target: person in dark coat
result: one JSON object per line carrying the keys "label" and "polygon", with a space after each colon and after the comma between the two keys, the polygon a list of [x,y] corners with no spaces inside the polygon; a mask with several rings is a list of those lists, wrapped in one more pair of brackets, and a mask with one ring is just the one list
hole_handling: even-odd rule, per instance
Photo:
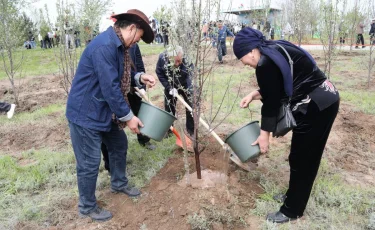
{"label": "person in dark coat", "polygon": [[[193,98],[192,89],[191,74],[193,70],[193,64],[189,65],[184,57],[184,53],[182,47],[178,46],[172,47],[166,51],[160,54],[158,60],[156,67],[156,73],[158,77],[160,82],[164,88],[164,94],[165,98],[164,102],[165,110],[168,112],[172,112],[173,116],[176,112],[176,103],[177,99],[174,95],[180,94],[188,104],[192,107],[192,96]],[[194,121],[190,111],[186,108],[186,128],[189,135],[192,136],[194,133]]]}
{"label": "person in dark coat", "polygon": [[[241,100],[240,105],[244,109],[254,100],[262,100],[263,104],[261,111],[261,131],[260,135],[253,145],[258,144],[262,153],[268,152],[270,133],[274,132],[277,124],[277,117],[282,100],[287,100],[291,97],[291,110],[298,126],[293,131],[289,157],[290,173],[289,187],[285,195],[281,194],[284,203],[279,211],[268,214],[266,219],[271,222],[282,223],[297,219],[303,216],[319,167],[324,149],[339,108],[339,93],[335,87],[318,67],[310,54],[301,48],[283,40],[273,41],[267,40],[260,31],[249,28],[245,28],[238,33],[234,41],[233,47],[234,53],[241,62],[255,68],[259,89],[252,92]],[[279,44],[288,52],[294,63],[292,72],[287,55]]]}
{"label": "person in dark coat", "polygon": [[4,113],[3,112],[7,113],[7,118],[10,119],[13,117],[15,111],[16,105],[14,104],[10,104],[5,102],[1,102],[0,100],[0,113]]}
{"label": "person in dark coat", "polygon": [[370,44],[375,45],[375,18],[373,19],[372,20],[371,27],[369,32],[370,38]]}

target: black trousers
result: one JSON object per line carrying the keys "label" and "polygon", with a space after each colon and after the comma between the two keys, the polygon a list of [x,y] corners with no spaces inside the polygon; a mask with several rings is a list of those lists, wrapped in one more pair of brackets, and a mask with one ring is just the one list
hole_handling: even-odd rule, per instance
{"label": "black trousers", "polygon": [[334,121],[338,112],[340,102],[338,101],[322,111],[320,111],[315,102],[311,101],[308,106],[306,115],[298,114],[295,117],[297,123],[297,127],[293,131],[290,155],[289,154],[290,176],[289,187],[286,194],[286,198],[283,205],[280,210],[283,214],[291,218],[302,217],[307,204],[320,164],[323,152]]}
{"label": "black trousers", "polygon": [[[128,101],[129,99],[130,106],[134,115],[137,116],[140,109],[142,99],[135,94],[129,93],[128,96]],[[102,153],[104,162],[105,164],[105,169],[109,171],[109,157],[107,147],[104,143],[102,143],[101,148]],[[150,138],[141,134],[137,134],[137,137],[139,144],[144,145],[151,140],[150,139]]]}
{"label": "black trousers", "polygon": [[356,45],[358,46],[361,42],[363,47],[364,45],[364,38],[362,34],[357,34],[357,40]]}
{"label": "black trousers", "polygon": [[11,105],[8,103],[4,102],[0,102],[0,112],[7,112],[11,109]]}
{"label": "black trousers", "polygon": [[[171,112],[174,116],[176,113],[176,104],[177,98],[176,98],[169,94],[169,91],[165,89],[164,92],[165,98],[164,103],[165,109],[167,112]],[[188,133],[192,136],[194,133],[194,120],[191,112],[186,108],[186,128]],[[178,94],[182,96],[187,104],[191,107],[192,107],[191,98],[189,91],[187,90],[178,89]]]}

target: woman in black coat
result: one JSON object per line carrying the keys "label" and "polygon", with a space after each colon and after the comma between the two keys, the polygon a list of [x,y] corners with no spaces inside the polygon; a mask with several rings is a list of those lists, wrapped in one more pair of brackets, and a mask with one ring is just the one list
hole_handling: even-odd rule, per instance
{"label": "woman in black coat", "polygon": [[[253,144],[259,144],[262,153],[267,153],[269,146],[269,135],[276,130],[277,117],[282,100],[287,100],[291,98],[291,110],[298,126],[293,131],[289,158],[290,170],[290,176],[289,187],[285,195],[280,196],[284,203],[280,210],[267,215],[267,220],[276,223],[283,223],[302,217],[308,201],[330,131],[339,109],[339,94],[337,90],[318,67],[311,55],[304,50],[286,41],[267,41],[260,31],[248,27],[239,32],[234,40],[233,49],[236,56],[244,64],[255,68],[259,89],[250,93],[240,101],[240,107],[245,108],[254,100],[261,100],[263,104],[261,111],[261,134]],[[287,52],[293,62],[292,72]]]}

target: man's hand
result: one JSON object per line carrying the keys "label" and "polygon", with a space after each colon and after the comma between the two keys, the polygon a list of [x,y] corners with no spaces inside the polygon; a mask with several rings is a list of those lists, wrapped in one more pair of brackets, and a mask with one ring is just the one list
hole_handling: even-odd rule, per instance
{"label": "man's hand", "polygon": [[142,83],[147,85],[148,88],[152,88],[155,84],[156,82],[154,76],[147,74],[142,74],[141,77],[141,81]]}
{"label": "man's hand", "polygon": [[132,119],[126,122],[127,125],[132,132],[135,133],[139,134],[140,132],[138,128],[140,125],[140,127],[144,127],[143,123],[142,123],[138,117],[134,116],[133,115]]}
{"label": "man's hand", "polygon": [[169,94],[173,96],[174,97],[176,97],[178,93],[177,89],[173,88],[169,91]]}
{"label": "man's hand", "polygon": [[267,153],[269,148],[269,135],[270,133],[266,131],[262,130],[261,131],[260,135],[254,143],[252,143],[253,146],[259,144],[260,149],[261,153]]}

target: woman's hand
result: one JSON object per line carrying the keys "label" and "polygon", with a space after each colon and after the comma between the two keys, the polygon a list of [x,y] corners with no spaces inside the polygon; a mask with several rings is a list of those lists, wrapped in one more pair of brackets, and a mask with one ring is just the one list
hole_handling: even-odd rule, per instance
{"label": "woman's hand", "polygon": [[251,92],[250,94],[249,94],[241,100],[240,105],[241,108],[247,108],[252,101],[253,100],[253,96]]}
{"label": "woman's hand", "polygon": [[252,101],[255,100],[261,100],[262,98],[262,97],[259,92],[260,91],[256,90],[252,92],[242,99],[240,103],[240,107],[243,108],[247,108]]}
{"label": "woman's hand", "polygon": [[141,77],[141,79],[140,79],[142,83],[147,85],[148,88],[152,88],[155,84],[156,82],[154,76],[153,76],[149,74],[142,74]]}
{"label": "woman's hand", "polygon": [[253,146],[259,144],[260,149],[261,153],[267,153],[269,149],[269,137],[270,133],[266,131],[262,130],[261,131],[260,136],[258,137],[256,141],[252,144]]}

